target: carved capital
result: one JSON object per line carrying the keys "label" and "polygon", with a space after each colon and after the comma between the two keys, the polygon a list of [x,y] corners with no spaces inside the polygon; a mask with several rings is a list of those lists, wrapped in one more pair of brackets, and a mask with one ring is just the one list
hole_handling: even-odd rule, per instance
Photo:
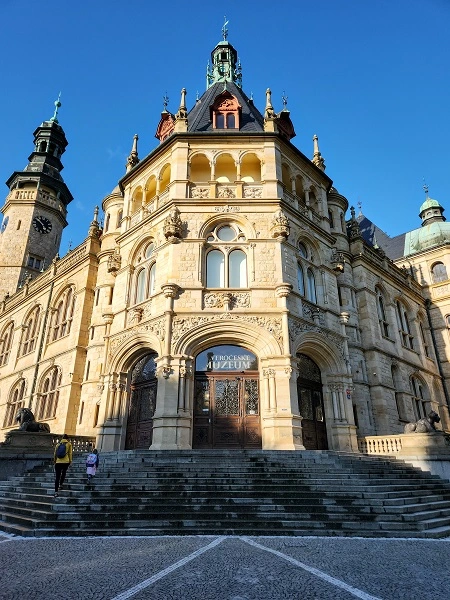
{"label": "carved capital", "polygon": [[176,297],[178,293],[181,288],[176,284],[172,283],[167,283],[163,285],[162,284],[161,288],[166,298],[176,298]]}

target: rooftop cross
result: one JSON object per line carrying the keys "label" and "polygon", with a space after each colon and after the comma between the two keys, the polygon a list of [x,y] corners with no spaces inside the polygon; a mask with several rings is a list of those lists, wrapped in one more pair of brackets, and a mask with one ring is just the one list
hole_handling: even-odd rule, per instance
{"label": "rooftop cross", "polygon": [[285,94],[285,91],[283,91],[282,100],[283,106],[283,110],[286,110],[287,108],[288,98]]}

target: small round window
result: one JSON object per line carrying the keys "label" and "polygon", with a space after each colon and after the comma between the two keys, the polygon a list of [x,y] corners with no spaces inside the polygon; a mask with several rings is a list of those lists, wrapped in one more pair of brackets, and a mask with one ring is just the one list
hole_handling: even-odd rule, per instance
{"label": "small round window", "polygon": [[232,241],[236,236],[236,231],[230,226],[223,226],[218,229],[217,234],[218,239],[222,241]]}

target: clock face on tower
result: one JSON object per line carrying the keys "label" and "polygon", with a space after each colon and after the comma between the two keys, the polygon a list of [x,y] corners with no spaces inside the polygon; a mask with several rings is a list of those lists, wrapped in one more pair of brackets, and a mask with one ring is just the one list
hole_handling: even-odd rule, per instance
{"label": "clock face on tower", "polygon": [[49,233],[52,229],[52,225],[51,221],[47,218],[42,216],[38,216],[34,218],[32,223],[34,228],[38,233],[45,234]]}

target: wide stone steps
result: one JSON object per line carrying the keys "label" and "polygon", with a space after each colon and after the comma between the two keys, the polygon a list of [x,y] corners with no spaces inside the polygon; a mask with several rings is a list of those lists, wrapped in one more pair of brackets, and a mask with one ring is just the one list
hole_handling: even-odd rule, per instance
{"label": "wide stone steps", "polygon": [[58,498],[53,498],[54,473],[51,465],[38,467],[24,476],[0,483],[0,529],[19,535],[187,535],[191,534],[254,535],[352,535],[438,538],[450,535],[450,483],[402,463],[350,454],[327,452],[282,452],[180,451],[158,452],[121,451],[102,455],[99,471],[90,486],[86,482],[84,457],[76,457]]}

